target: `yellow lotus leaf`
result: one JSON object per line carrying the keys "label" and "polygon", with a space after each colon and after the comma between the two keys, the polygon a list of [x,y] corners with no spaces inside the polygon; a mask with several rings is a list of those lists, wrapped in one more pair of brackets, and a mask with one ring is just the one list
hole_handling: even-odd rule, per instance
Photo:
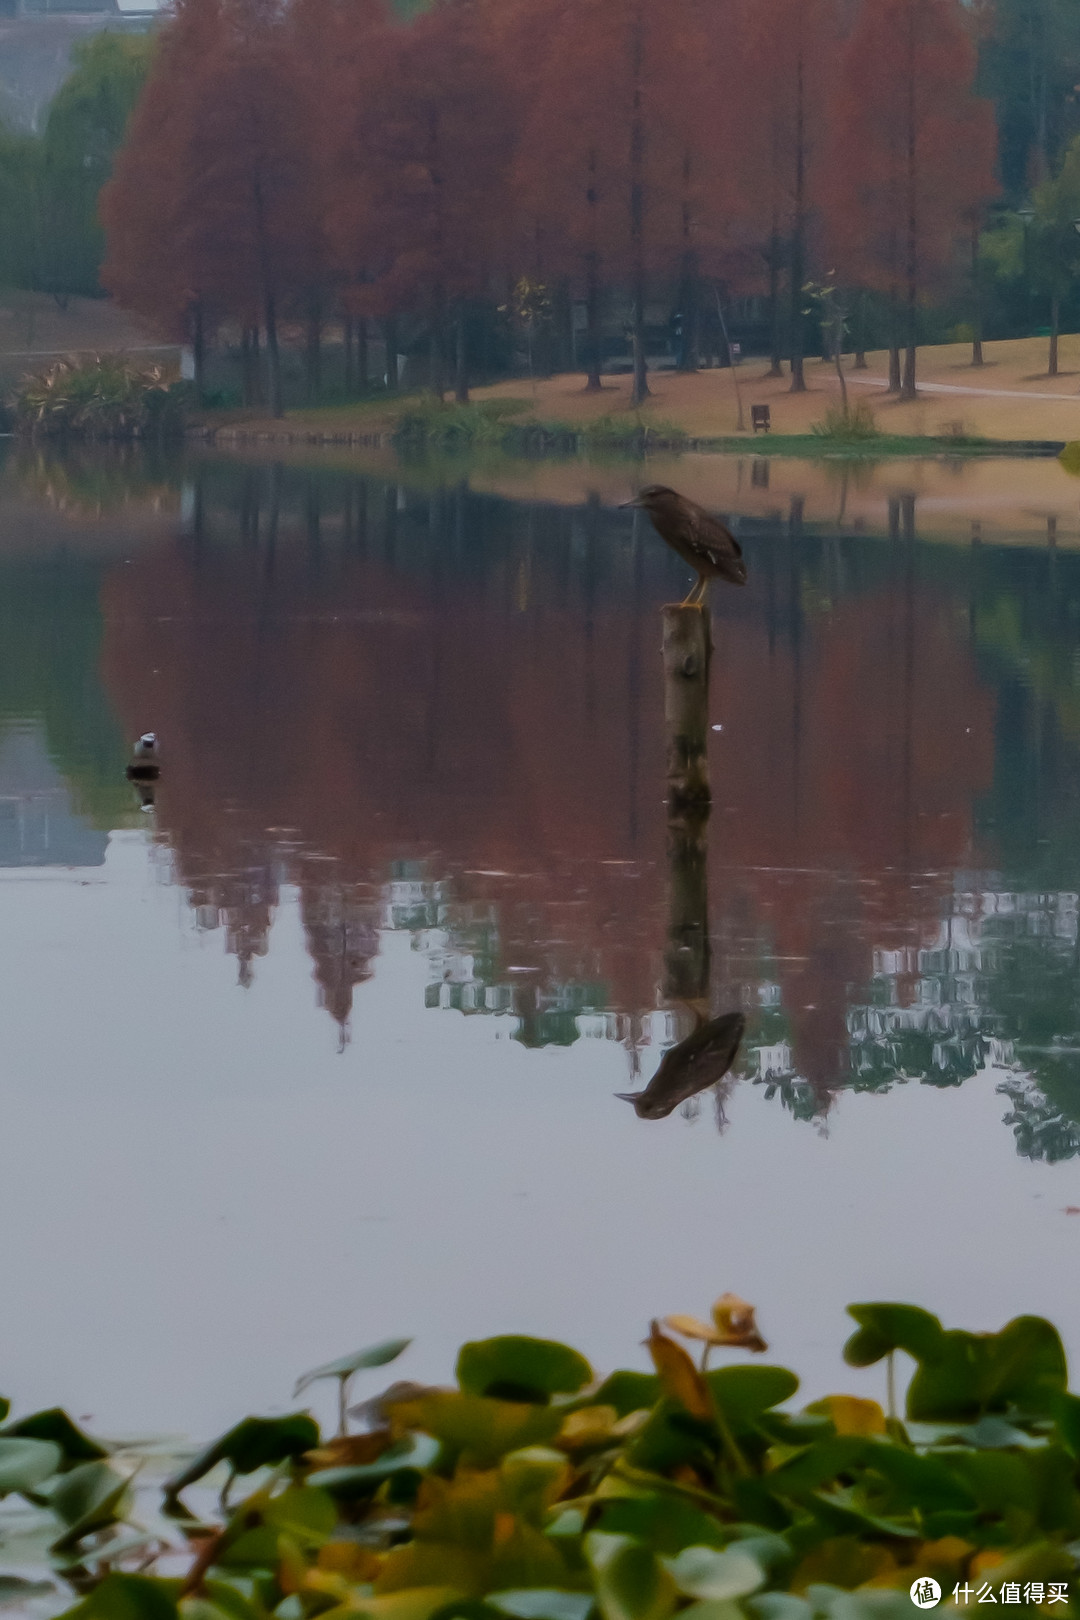
{"label": "yellow lotus leaf", "polygon": [[838,1434],[848,1436],[870,1436],[887,1434],[885,1413],[876,1401],[845,1395],[831,1395],[814,1404],[816,1408],[822,1411],[831,1419]]}
{"label": "yellow lotus leaf", "polygon": [[568,1451],[605,1445],[615,1437],[618,1418],[616,1409],[605,1404],[581,1409],[567,1415],[556,1438],[556,1443]]}
{"label": "yellow lotus leaf", "polygon": [[340,1539],[327,1541],[319,1550],[317,1557],[317,1568],[321,1571],[342,1576],[355,1583],[374,1579],[381,1567],[382,1560],[379,1554],[352,1541]]}
{"label": "yellow lotus leaf", "polygon": [[420,1587],[375,1597],[356,1592],[344,1603],[324,1613],[319,1620],[354,1620],[358,1617],[366,1617],[370,1620],[427,1620],[440,1609],[453,1602],[461,1600],[464,1595],[459,1589],[443,1585]]}
{"label": "yellow lotus leaf", "polygon": [[932,1573],[938,1569],[949,1568],[958,1571],[966,1566],[966,1561],[975,1550],[973,1545],[959,1536],[950,1535],[934,1540],[923,1541],[910,1555],[912,1566],[919,1572],[926,1570]]}
{"label": "yellow lotus leaf", "polygon": [[715,1415],[708,1386],[685,1350],[661,1333],[657,1322],[653,1320],[649,1338],[646,1342],[665,1394],[677,1400],[694,1416],[709,1421]]}
{"label": "yellow lotus leaf", "polygon": [[888,1548],[875,1544],[863,1542],[854,1536],[828,1538],[809,1552],[803,1559],[791,1577],[790,1590],[801,1595],[812,1585],[825,1583],[849,1590],[883,1578],[887,1581],[898,1567],[896,1558]]}

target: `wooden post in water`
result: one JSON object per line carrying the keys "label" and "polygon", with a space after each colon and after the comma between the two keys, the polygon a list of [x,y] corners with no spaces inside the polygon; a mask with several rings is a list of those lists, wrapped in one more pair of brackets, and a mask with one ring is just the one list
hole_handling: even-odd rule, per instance
{"label": "wooden post in water", "polygon": [[709,669],[711,654],[710,618],[705,606],[664,605],[663,610],[663,654],[669,802],[672,807],[707,806],[711,803],[707,758]]}
{"label": "wooden post in water", "polygon": [[669,912],[664,958],[666,998],[675,1001],[707,1003],[710,959],[707,887],[707,831],[711,802],[707,754],[709,670],[711,654],[710,615],[704,606],[667,605],[663,609],[663,656],[667,749]]}

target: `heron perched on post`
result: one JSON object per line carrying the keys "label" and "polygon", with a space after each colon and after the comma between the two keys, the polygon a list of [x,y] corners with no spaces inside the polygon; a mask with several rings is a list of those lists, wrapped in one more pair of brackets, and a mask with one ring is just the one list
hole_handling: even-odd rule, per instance
{"label": "heron perched on post", "polygon": [[739,543],[727,527],[698,504],[665,485],[648,485],[631,500],[622,504],[628,507],[639,507],[646,511],[661,538],[698,573],[698,581],[681,605],[702,604],[710,578],[721,578],[732,584],[743,585],[747,582],[747,570]]}

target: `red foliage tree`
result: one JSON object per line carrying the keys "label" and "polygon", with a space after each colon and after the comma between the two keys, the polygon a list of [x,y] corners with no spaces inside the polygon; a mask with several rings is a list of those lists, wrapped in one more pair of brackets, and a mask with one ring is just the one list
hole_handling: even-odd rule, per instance
{"label": "red foliage tree", "polygon": [[831,240],[848,277],[885,292],[903,313],[902,331],[905,353],[902,379],[896,375],[901,333],[894,335],[892,381],[907,400],[916,397],[917,310],[920,298],[940,283],[953,266],[960,243],[970,238],[970,220],[994,189],[995,136],[991,105],[974,95],[975,56],[970,17],[961,0],[881,0],[861,7],[843,60],[829,169],[833,181],[826,195]]}
{"label": "red foliage tree", "polygon": [[505,187],[513,143],[514,113],[481,16],[472,0],[444,0],[409,26],[388,30],[380,43],[379,73],[368,78],[366,92],[355,108],[342,175],[364,197],[360,208],[342,221],[338,252],[360,264],[377,237],[380,261],[375,268],[376,289],[386,306],[420,308],[430,332],[432,386],[441,399],[446,385],[449,324],[456,325],[455,382],[459,399],[467,397],[465,316],[467,300],[485,294],[491,283],[500,223],[507,209]]}
{"label": "red foliage tree", "polygon": [[773,346],[772,371],[779,376],[782,344],[779,293],[780,268],[786,264],[789,281],[787,348],[790,361],[792,393],[805,391],[804,287],[820,236],[820,214],[831,162],[830,133],[835,106],[836,66],[843,34],[844,12],[839,0],[751,0],[746,13],[742,90],[748,104],[736,153],[745,203],[769,269]]}

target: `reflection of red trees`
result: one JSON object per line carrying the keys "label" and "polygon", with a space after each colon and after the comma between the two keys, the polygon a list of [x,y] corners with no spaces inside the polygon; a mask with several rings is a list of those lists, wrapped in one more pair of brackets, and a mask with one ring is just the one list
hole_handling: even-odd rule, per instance
{"label": "reflection of red trees", "polygon": [[[503,602],[492,602],[464,582],[429,588],[381,564],[325,554],[318,575],[304,548],[282,543],[273,565],[227,550],[201,560],[179,548],[147,554],[110,576],[104,590],[106,683],[132,735],[152,724],[163,736],[166,764],[158,796],[158,823],[196,904],[237,914],[238,895],[249,885],[252,901],[245,960],[260,951],[268,925],[265,873],[300,884],[302,913],[323,1004],[340,1020],[347,1018],[352,987],[370,974],[378,893],[394,859],[428,860],[433,876],[452,874],[463,907],[495,897],[515,964],[542,967],[555,979],[605,979],[619,1005],[651,1003],[650,960],[664,843],[658,752],[660,693],[647,685],[629,722],[626,705],[639,669],[653,664],[657,634],[652,613],[639,620],[607,607],[584,637],[577,609],[530,602],[527,581],[508,577]],[[645,912],[638,937],[628,937],[627,888]],[[604,861],[644,863],[643,881]]]}
{"label": "reflection of red trees", "polygon": [[[496,909],[505,964],[537,968],[540,983],[606,982],[613,1005],[638,1012],[654,1004],[664,933],[664,761],[657,600],[628,607],[622,594],[589,605],[567,592],[554,564],[506,548],[479,580],[414,574],[332,544],[304,545],[283,526],[273,550],[216,544],[146,552],[105,583],[104,679],[131,734],[151,725],[163,735],[166,759],[157,820],[195,905],[223,910],[245,975],[264,946],[279,881],[296,883],[321,1002],[344,1027],[355,987],[372,973],[380,890],[395,860],[424,860],[432,877],[450,876],[464,915]],[[952,602],[899,582],[802,620],[801,633],[769,635],[752,595],[719,603],[713,707],[724,728],[716,743],[710,879],[718,993],[755,982],[760,948],[775,953],[799,1071],[824,1092],[846,1069],[846,1009],[871,978],[871,947],[920,946],[934,930],[956,868],[974,864],[972,799],[991,782],[993,698],[980,685]]]}
{"label": "reflection of red trees", "polygon": [[842,602],[802,635],[798,656],[789,642],[770,651],[757,626],[735,625],[722,638],[714,677],[725,724],[717,761],[722,788],[724,856],[737,882],[749,884],[775,952],[799,1070],[819,1088],[837,1080],[847,1040],[845,1014],[850,995],[870,978],[869,948],[919,947],[933,929],[957,868],[974,865],[973,797],[990,786],[993,763],[993,698],[981,684],[949,599],[901,585]]}

